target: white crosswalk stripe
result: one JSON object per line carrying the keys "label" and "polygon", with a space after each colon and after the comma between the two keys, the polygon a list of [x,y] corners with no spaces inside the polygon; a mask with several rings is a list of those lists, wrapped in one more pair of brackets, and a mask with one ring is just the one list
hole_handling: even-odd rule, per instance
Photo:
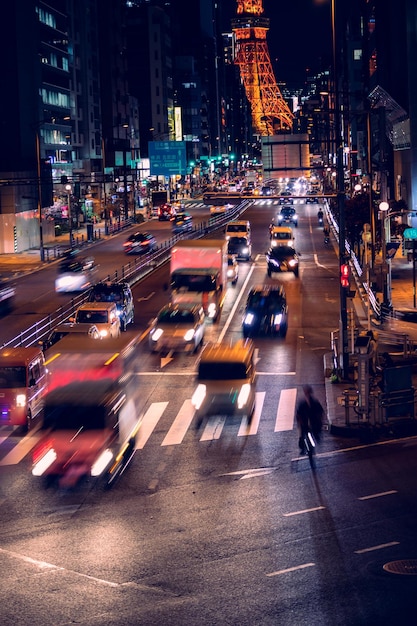
{"label": "white crosswalk stripe", "polygon": [[274,432],[292,430],[294,423],[294,416],[297,391],[296,387],[289,389],[283,389],[281,392],[277,412]]}

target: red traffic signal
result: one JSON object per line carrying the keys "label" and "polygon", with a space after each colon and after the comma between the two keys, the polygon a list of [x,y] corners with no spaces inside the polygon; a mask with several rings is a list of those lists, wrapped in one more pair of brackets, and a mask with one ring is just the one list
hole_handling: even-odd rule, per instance
{"label": "red traffic signal", "polygon": [[345,288],[349,288],[350,284],[350,268],[348,264],[342,264],[340,267],[340,274],[341,286]]}

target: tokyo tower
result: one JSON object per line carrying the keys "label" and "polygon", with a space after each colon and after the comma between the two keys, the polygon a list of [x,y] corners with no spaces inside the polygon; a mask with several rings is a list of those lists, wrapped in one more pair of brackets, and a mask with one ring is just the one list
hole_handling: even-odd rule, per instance
{"label": "tokyo tower", "polygon": [[264,11],[261,0],[237,0],[237,18],[232,19],[232,28],[236,38],[236,46],[235,63],[239,66],[240,74],[248,99],[251,105],[252,121],[255,132],[262,136],[274,135],[279,130],[291,130],[294,116],[282,96],[274,75],[270,59],[266,38],[270,19],[262,16]]}

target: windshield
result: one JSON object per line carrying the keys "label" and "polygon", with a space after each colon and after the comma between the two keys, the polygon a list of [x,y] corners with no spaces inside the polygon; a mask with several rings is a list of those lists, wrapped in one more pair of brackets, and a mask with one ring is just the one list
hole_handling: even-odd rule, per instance
{"label": "windshield", "polygon": [[105,419],[105,411],[104,407],[96,406],[92,407],[91,405],[84,406],[75,404],[61,404],[58,406],[45,406],[44,428],[51,428],[54,430],[89,430],[102,429],[106,426]]}
{"label": "windshield", "polygon": [[240,225],[232,224],[227,226],[227,232],[246,232],[247,229],[245,225]]}
{"label": "windshield", "polygon": [[283,304],[283,298],[278,294],[270,294],[267,296],[265,296],[261,293],[254,293],[251,297],[248,303],[248,308],[255,309],[263,309],[271,312],[276,310],[282,308]]}
{"label": "windshield", "polygon": [[0,388],[6,389],[24,387],[26,386],[26,367],[0,367]]}
{"label": "windshield", "polygon": [[98,311],[84,310],[80,310],[77,314],[77,320],[76,318],[77,323],[108,323],[108,311]]}
{"label": "windshield", "polygon": [[118,303],[123,301],[123,293],[119,290],[117,290],[111,287],[101,286],[99,287],[95,286],[89,298],[90,302],[116,302]]}
{"label": "windshield", "polygon": [[198,292],[206,292],[215,291],[216,287],[216,278],[210,275],[178,274],[174,273],[172,277],[171,287],[176,290],[183,289]]}
{"label": "windshield", "polygon": [[192,326],[194,323],[194,317],[191,311],[184,310],[176,310],[172,311],[166,311],[161,313],[158,318],[158,322],[162,324],[187,324]]}
{"label": "windshield", "polygon": [[198,374],[198,378],[202,380],[242,380],[247,378],[247,373],[245,364],[241,362],[225,362],[221,361],[219,362],[200,362]]}
{"label": "windshield", "polygon": [[286,246],[281,246],[279,247],[273,248],[272,253],[273,256],[278,257],[287,257],[289,256],[293,257],[295,253],[293,248]]}

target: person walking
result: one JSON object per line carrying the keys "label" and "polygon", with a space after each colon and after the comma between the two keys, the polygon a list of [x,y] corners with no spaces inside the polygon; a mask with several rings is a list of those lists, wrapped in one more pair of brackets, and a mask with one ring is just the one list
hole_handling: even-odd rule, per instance
{"label": "person walking", "polygon": [[323,422],[324,410],[320,402],[315,398],[312,386],[310,385],[303,385],[304,398],[298,403],[296,410],[296,419],[299,431],[299,445],[301,454],[305,454],[304,439],[309,430],[317,442],[320,442]]}

